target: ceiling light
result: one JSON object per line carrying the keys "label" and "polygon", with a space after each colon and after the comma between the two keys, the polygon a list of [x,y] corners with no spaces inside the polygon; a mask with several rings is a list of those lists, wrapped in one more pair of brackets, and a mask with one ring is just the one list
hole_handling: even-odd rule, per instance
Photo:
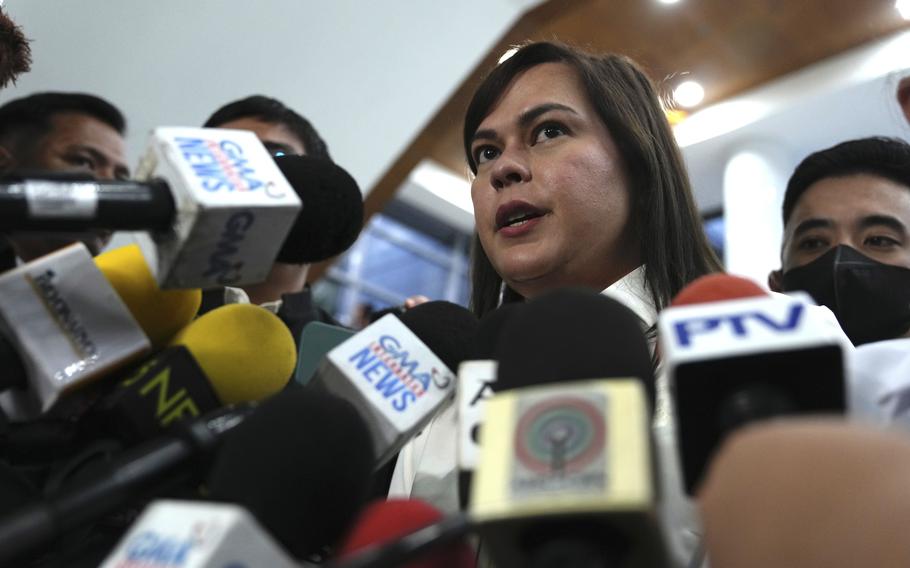
{"label": "ceiling light", "polygon": [[679,0],[659,0],[660,3],[665,4],[674,4],[679,2]]}
{"label": "ceiling light", "polygon": [[704,97],[704,89],[699,83],[690,80],[682,83],[677,86],[673,92],[674,100],[680,105],[684,107],[693,107],[701,103]]}
{"label": "ceiling light", "polygon": [[906,20],[910,20],[910,0],[895,0],[895,7],[903,18]]}

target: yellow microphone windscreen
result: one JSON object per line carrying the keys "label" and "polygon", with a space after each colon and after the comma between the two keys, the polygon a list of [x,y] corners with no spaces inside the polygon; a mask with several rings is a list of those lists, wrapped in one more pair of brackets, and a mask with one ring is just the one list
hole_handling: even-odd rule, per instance
{"label": "yellow microphone windscreen", "polygon": [[181,330],[172,340],[171,345],[183,345],[187,347],[211,382],[213,388],[223,404],[259,400],[280,391],[289,381],[296,365],[297,351],[293,337],[283,322],[275,315],[262,307],[251,304],[228,304],[206,313]]}
{"label": "yellow microphone windscreen", "polygon": [[119,295],[150,340],[154,349],[162,347],[179,331],[192,321],[199,309],[201,302],[201,289],[165,290],[160,289],[138,245],[132,244],[105,252],[95,257],[96,264]]}

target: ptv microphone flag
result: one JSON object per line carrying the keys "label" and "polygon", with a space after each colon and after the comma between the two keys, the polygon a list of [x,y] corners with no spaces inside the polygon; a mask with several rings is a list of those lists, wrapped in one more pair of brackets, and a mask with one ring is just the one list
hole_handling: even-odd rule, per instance
{"label": "ptv microphone flag", "polygon": [[285,238],[300,211],[301,201],[254,133],[239,130],[165,127],[153,130],[149,146],[136,171],[137,180],[163,178],[171,189],[176,208],[176,217],[169,230],[152,234],[158,248],[159,267],[158,276],[162,288],[208,288],[259,282],[264,280]]}
{"label": "ptv microphone flag", "polygon": [[252,517],[244,508],[235,505],[165,500],[152,502],[101,566],[105,568],[177,568],[221,568],[251,566],[267,566],[273,568],[295,568],[299,566]]}
{"label": "ptv microphone flag", "polygon": [[355,406],[369,426],[377,458],[377,466],[386,462],[421,428],[426,424],[455,389],[455,375],[396,315],[388,314],[331,350],[324,359],[311,384],[344,398]]}
{"label": "ptv microphone flag", "polygon": [[686,489],[694,492],[715,449],[727,433],[753,420],[796,413],[843,413],[845,406],[845,358],[851,347],[843,332],[804,293],[790,296],[777,295],[671,307],[664,310],[659,317],[660,345],[670,381],[677,418],[677,432]]}
{"label": "ptv microphone flag", "polygon": [[6,381],[25,383],[0,393],[0,406],[11,420],[27,420],[47,411],[64,394],[110,373],[146,353],[150,347],[150,342],[117,293],[96,265],[84,244],[76,243],[0,275],[0,332],[12,345],[25,376],[14,380],[16,365],[6,362]]}

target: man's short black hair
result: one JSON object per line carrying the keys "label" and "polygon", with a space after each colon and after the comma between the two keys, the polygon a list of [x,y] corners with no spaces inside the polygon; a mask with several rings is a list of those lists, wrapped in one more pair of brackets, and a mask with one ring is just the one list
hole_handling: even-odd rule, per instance
{"label": "man's short black hair", "polygon": [[808,188],[822,179],[860,174],[867,174],[881,177],[907,187],[910,192],[910,144],[900,139],[884,137],[868,137],[844,142],[827,149],[816,152],[808,156],[797,166],[788,183],[784,197],[783,210],[783,222],[787,223],[799,199]]}
{"label": "man's short black hair", "polygon": [[13,147],[8,149],[18,151],[28,151],[28,147],[22,145],[26,143],[32,144],[52,129],[51,118],[55,115],[63,113],[75,113],[87,115],[106,124],[123,136],[126,128],[125,116],[113,105],[100,97],[85,93],[53,92],[42,92],[13,100],[0,107],[0,144]]}
{"label": "man's short black hair", "polygon": [[267,123],[284,125],[298,138],[305,148],[307,155],[331,160],[327,146],[316,130],[308,120],[276,99],[260,95],[254,95],[227,104],[221,107],[206,120],[203,127],[217,127],[231,121],[243,118],[255,118]]}

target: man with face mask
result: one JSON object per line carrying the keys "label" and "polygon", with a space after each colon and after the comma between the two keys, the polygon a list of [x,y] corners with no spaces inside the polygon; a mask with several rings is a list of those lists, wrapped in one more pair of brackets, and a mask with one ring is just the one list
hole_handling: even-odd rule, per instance
{"label": "man with face mask", "polygon": [[848,356],[849,365],[848,412],[852,418],[881,425],[910,427],[910,145],[900,140],[884,138],[868,138],[846,142],[810,155],[797,167],[788,184],[784,201],[784,238],[782,250],[782,268],[769,275],[769,286],[776,291],[804,290],[833,312],[847,335],[859,347]]}
{"label": "man with face mask", "polygon": [[846,142],[808,156],[796,169],[788,183],[783,206],[784,234],[781,269],[770,273],[769,284],[774,291],[805,290],[820,304],[831,309],[854,345],[910,336],[910,145],[898,139],[866,138]]}

